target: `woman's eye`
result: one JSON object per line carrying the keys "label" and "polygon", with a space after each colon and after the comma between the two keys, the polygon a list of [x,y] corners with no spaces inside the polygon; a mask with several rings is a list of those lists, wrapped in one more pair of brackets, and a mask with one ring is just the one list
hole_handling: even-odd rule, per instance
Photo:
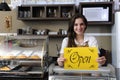
{"label": "woman's eye", "polygon": [[79,24],[74,24],[74,26],[79,26],[77,25],[82,26],[85,24],[83,23],[81,23]]}
{"label": "woman's eye", "polygon": [[74,24],[74,26],[77,26],[79,24]]}
{"label": "woman's eye", "polygon": [[84,23],[79,24],[82,25],[84,25]]}

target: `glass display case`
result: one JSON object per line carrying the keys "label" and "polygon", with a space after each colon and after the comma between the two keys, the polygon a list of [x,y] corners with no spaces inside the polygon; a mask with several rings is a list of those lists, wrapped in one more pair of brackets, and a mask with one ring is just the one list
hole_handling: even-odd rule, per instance
{"label": "glass display case", "polygon": [[78,70],[72,69],[74,70],[68,70],[58,66],[59,65],[55,65],[54,63],[50,65],[49,70],[49,80],[117,80],[115,75],[115,71],[114,67],[110,64],[109,64],[106,66],[98,68],[98,70]]}
{"label": "glass display case", "polygon": [[47,74],[48,62],[47,64],[48,60],[47,62],[48,54],[48,36],[37,36],[33,35],[35,36],[29,35],[17,35],[15,36],[1,36],[0,39],[0,76],[1,80],[3,78],[9,79],[8,78],[13,80],[13,79],[17,80],[15,79],[21,79],[19,80],[24,79],[34,79],[36,80],[42,78],[40,79],[46,80],[44,79],[43,79],[46,72]]}

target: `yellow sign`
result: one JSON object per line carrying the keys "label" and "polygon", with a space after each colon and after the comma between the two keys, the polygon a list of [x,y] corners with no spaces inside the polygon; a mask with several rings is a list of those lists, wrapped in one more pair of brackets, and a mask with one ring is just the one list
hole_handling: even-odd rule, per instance
{"label": "yellow sign", "polygon": [[64,69],[72,69],[87,70],[97,70],[98,68],[98,62],[96,61],[98,57],[98,48],[94,47],[75,47],[77,48],[73,47],[75,48],[65,48],[64,51],[64,57],[66,60],[64,63]]}

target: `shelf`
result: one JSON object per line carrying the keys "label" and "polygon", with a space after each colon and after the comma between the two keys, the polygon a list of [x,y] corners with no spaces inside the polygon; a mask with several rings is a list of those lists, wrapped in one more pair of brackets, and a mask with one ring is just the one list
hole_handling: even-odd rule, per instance
{"label": "shelf", "polygon": [[67,36],[68,35],[49,35],[50,38],[63,38]]}
{"label": "shelf", "polygon": [[3,71],[1,72],[0,71],[0,75],[2,73],[3,74],[15,74],[22,75],[35,74],[43,74],[43,72],[41,71],[34,71],[22,72],[17,72],[5,71],[7,72]]}
{"label": "shelf", "polygon": [[114,24],[114,15],[113,6],[114,2],[82,2],[80,3],[79,4],[79,13],[85,15],[85,17],[86,17],[88,21],[88,25],[110,25]]}
{"label": "shelf", "polygon": [[49,37],[46,35],[17,35],[15,36],[9,36],[9,38],[18,39],[47,39]]}
{"label": "shelf", "polygon": [[60,4],[56,5],[58,4],[53,5],[49,4],[50,5],[24,5],[18,6],[18,19],[21,20],[68,20],[72,17],[71,16],[75,14],[75,4]]}
{"label": "shelf", "polygon": [[33,21],[39,21],[37,20],[42,21],[47,21],[45,20],[49,21],[53,20],[54,21],[58,20],[61,21],[70,20],[70,18],[51,18],[53,17],[49,18],[51,17],[47,18],[39,18],[35,17],[37,18],[33,17],[35,18],[18,18],[19,20],[28,21],[32,20]]}

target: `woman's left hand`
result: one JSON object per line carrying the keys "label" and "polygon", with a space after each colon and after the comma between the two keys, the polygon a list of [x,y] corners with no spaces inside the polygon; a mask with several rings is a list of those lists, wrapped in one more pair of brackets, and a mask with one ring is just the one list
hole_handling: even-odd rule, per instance
{"label": "woman's left hand", "polygon": [[102,65],[105,64],[106,60],[105,56],[101,56],[103,57],[99,57],[97,60],[98,63]]}

